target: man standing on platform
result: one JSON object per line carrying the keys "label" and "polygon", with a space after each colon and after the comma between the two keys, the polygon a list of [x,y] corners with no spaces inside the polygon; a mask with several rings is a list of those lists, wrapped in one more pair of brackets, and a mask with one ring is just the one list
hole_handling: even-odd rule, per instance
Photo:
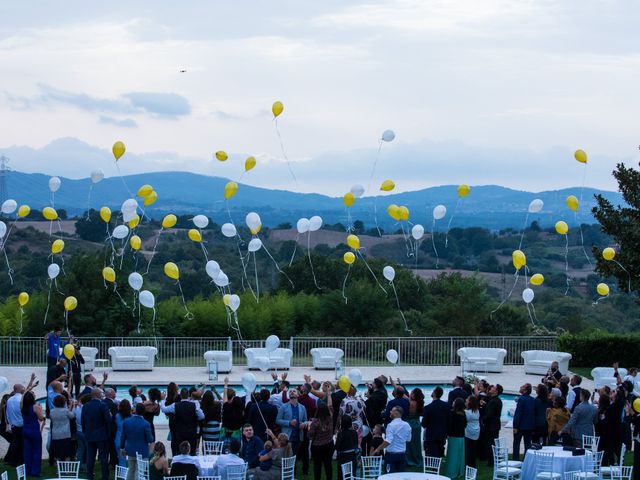
{"label": "man standing on platform", "polygon": [[61,328],[58,326],[54,326],[53,331],[46,334],[44,338],[47,342],[47,367],[50,367],[56,364],[60,355],[59,351],[61,342]]}

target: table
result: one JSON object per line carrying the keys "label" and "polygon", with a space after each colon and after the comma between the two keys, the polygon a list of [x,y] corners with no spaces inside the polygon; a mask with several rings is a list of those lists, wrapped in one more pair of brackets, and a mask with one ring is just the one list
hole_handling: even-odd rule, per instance
{"label": "table", "polygon": [[378,480],[450,480],[450,478],[442,475],[421,473],[415,472],[404,472],[400,473],[395,473],[385,474],[378,477]]}
{"label": "table", "polygon": [[210,455],[204,456],[200,455],[202,456],[198,456],[200,465],[199,472],[201,476],[214,476],[214,469],[219,455]]}
{"label": "table", "polygon": [[[558,473],[562,475],[566,472],[571,471],[585,471],[586,465],[587,455],[592,455],[591,451],[586,451],[586,455],[573,456],[571,451],[564,451],[562,447],[543,447],[541,451],[554,454],[553,465],[553,472]],[[522,468],[521,478],[526,479],[535,478],[535,459],[533,450],[528,450],[525,456]]]}

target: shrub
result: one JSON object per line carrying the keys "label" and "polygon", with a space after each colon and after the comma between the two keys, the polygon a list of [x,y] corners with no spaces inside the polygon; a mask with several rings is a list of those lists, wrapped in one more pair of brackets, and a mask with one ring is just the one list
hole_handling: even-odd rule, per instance
{"label": "shrub", "polygon": [[587,335],[579,335],[563,334],[558,337],[558,350],[571,353],[573,357],[571,363],[576,366],[585,367],[611,366],[613,362],[618,361],[622,367],[628,368],[634,366],[640,365],[640,351],[637,347],[640,343],[640,334],[610,334],[600,331]]}

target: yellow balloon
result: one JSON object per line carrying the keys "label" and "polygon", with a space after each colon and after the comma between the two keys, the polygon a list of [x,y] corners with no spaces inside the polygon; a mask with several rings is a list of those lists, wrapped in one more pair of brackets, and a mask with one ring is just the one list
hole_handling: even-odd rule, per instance
{"label": "yellow balloon", "polygon": [[408,221],[410,212],[409,213],[409,209],[405,206],[401,206],[397,209],[399,210],[399,214],[400,220],[407,221]]}
{"label": "yellow balloon", "polygon": [[283,111],[284,110],[284,106],[282,102],[281,101],[277,101],[273,103],[272,108],[272,112],[274,116],[274,117],[278,117]]}
{"label": "yellow balloon", "polygon": [[118,141],[113,144],[112,151],[116,161],[120,159],[127,149],[122,141]]}
{"label": "yellow balloon", "polygon": [[133,250],[138,251],[141,247],[142,242],[140,237],[136,235],[133,235],[130,239],[129,241],[130,245]]}
{"label": "yellow balloon", "polygon": [[54,254],[58,254],[64,250],[65,244],[63,240],[59,239],[56,239],[52,244],[51,248],[51,252]]}
{"label": "yellow balloon", "polygon": [[462,184],[457,188],[457,192],[459,196],[459,197],[463,198],[470,194],[470,186],[466,184]]}
{"label": "yellow balloon", "polygon": [[526,265],[526,257],[524,253],[520,250],[515,250],[512,254],[512,259],[514,267],[518,270],[524,266]]}
{"label": "yellow balloon", "polygon": [[102,275],[104,280],[111,283],[114,283],[116,279],[116,274],[113,268],[109,267],[104,267],[102,271]]}
{"label": "yellow balloon", "polygon": [[220,150],[222,151],[217,151],[215,154],[216,159],[222,162],[226,161],[228,158],[228,154],[224,151]]}
{"label": "yellow balloon", "polygon": [[100,214],[101,219],[106,223],[110,221],[112,213],[109,207],[103,206],[100,210],[99,214]]}
{"label": "yellow balloon", "polygon": [[395,188],[395,184],[392,180],[386,179],[388,180],[383,181],[380,187],[380,190],[383,191],[390,191],[394,189]]}
{"label": "yellow balloon", "polygon": [[350,234],[347,238],[347,242],[348,246],[357,251],[360,247],[360,242],[359,238],[355,235],[354,234]]}
{"label": "yellow balloon", "polygon": [[162,225],[163,228],[171,228],[176,225],[177,221],[177,217],[173,214],[168,214],[163,218]]}
{"label": "yellow balloon", "polygon": [[225,306],[229,306],[229,303],[231,296],[230,294],[224,294],[223,298],[223,302]]}
{"label": "yellow balloon", "polygon": [[607,247],[602,251],[602,255],[605,260],[610,261],[614,259],[616,254],[615,250],[611,247]]}
{"label": "yellow balloon", "polygon": [[25,292],[21,292],[18,297],[18,302],[20,306],[25,306],[29,301],[29,294]]}
{"label": "yellow balloon", "polygon": [[571,195],[566,198],[566,203],[569,208],[573,211],[577,211],[579,206],[579,202],[576,196],[572,195]]}
{"label": "yellow balloon", "polygon": [[568,233],[568,228],[569,230],[567,223],[563,221],[558,221],[555,225],[555,229],[558,234],[565,235]]}
{"label": "yellow balloon", "polygon": [[153,192],[153,188],[150,184],[145,184],[139,188],[138,193],[137,191],[137,196],[142,197],[146,197],[149,195]]}
{"label": "yellow balloon", "polygon": [[261,223],[257,228],[254,229],[250,228],[250,231],[252,235],[256,235],[261,231],[262,225]]}
{"label": "yellow balloon", "polygon": [[603,283],[599,283],[596,289],[598,294],[601,296],[605,297],[609,295],[610,290],[607,284]]}
{"label": "yellow balloon", "polygon": [[139,215],[136,214],[134,218],[129,221],[128,224],[129,228],[132,229],[139,225],[140,219]]}
{"label": "yellow balloon", "polygon": [[238,189],[238,185],[235,181],[230,181],[225,185],[224,190],[224,196],[226,200],[227,200],[233,197],[237,193]]}
{"label": "yellow balloon", "polygon": [[164,272],[166,276],[170,278],[175,280],[179,280],[179,269],[177,265],[175,263],[171,262],[167,262],[164,267]]}
{"label": "yellow balloon", "polygon": [[72,344],[68,344],[64,346],[63,352],[65,357],[69,360],[73,357],[75,353],[75,349],[73,345]]}
{"label": "yellow balloon", "polygon": [[636,398],[633,402],[632,407],[633,405],[633,408],[636,413],[640,413],[640,398]]}
{"label": "yellow balloon", "polygon": [[157,192],[153,191],[150,194],[144,197],[143,202],[144,206],[149,206],[156,202],[158,198]]}
{"label": "yellow balloon", "polygon": [[56,220],[58,217],[57,211],[54,208],[50,207],[45,207],[42,212],[44,218],[51,221]]}
{"label": "yellow balloon", "polygon": [[343,201],[346,207],[352,207],[355,202],[355,196],[350,192],[349,192],[345,194],[343,198]]}
{"label": "yellow balloon", "polygon": [[18,210],[17,216],[21,218],[28,216],[30,212],[30,207],[27,205],[21,205]]}
{"label": "yellow balloon", "polygon": [[536,286],[541,285],[544,281],[544,276],[541,274],[537,273],[532,276],[530,280],[530,283]]}
{"label": "yellow balloon", "polygon": [[189,239],[193,241],[198,243],[202,241],[202,237],[200,232],[196,229],[191,229],[188,231],[188,235]]}
{"label": "yellow balloon", "polygon": [[339,378],[338,383],[339,389],[348,394],[351,387],[351,382],[348,376],[344,375],[343,375]]}
{"label": "yellow balloon", "polygon": [[343,255],[343,259],[346,264],[350,265],[354,263],[356,259],[355,255],[351,252],[347,252]]}
{"label": "yellow balloon", "polygon": [[251,156],[245,160],[245,171],[247,172],[253,169],[256,165],[256,161],[255,157]]}
{"label": "yellow balloon", "polygon": [[65,298],[64,303],[64,307],[66,311],[71,311],[75,310],[78,304],[77,298],[73,296],[69,296]]}
{"label": "yellow balloon", "polygon": [[577,161],[581,163],[586,164],[587,162],[587,156],[586,152],[580,149],[575,151],[574,156]]}
{"label": "yellow balloon", "polygon": [[395,204],[390,204],[387,209],[389,216],[395,220],[400,220],[400,212],[399,207]]}

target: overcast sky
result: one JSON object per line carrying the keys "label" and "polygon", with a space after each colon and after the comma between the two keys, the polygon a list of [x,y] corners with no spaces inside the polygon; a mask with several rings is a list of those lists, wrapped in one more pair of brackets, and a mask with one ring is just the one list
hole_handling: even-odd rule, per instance
{"label": "overcast sky", "polygon": [[[561,0],[408,0],[360,2],[334,1],[254,1],[232,2],[147,0],[96,2],[3,2],[0,6],[0,152],[10,157],[12,169],[82,178],[100,166],[109,176],[116,173],[109,147],[120,138],[129,150],[119,163],[123,173],[178,169],[238,179],[246,155],[255,155],[259,165],[241,180],[254,185],[340,195],[356,182],[368,186],[382,130],[394,129],[397,139],[382,146],[373,184],[392,177],[400,191],[448,183],[496,184],[536,191],[582,184],[583,169],[573,158],[575,148],[584,148],[590,156],[585,183],[598,188],[616,189],[610,173],[619,160],[638,165],[639,156],[640,10],[634,1]],[[284,147],[298,180],[294,182],[284,162],[270,109],[274,100],[281,100],[286,107],[278,122]],[[216,150],[228,150],[231,159],[224,164],[211,159]]]}

